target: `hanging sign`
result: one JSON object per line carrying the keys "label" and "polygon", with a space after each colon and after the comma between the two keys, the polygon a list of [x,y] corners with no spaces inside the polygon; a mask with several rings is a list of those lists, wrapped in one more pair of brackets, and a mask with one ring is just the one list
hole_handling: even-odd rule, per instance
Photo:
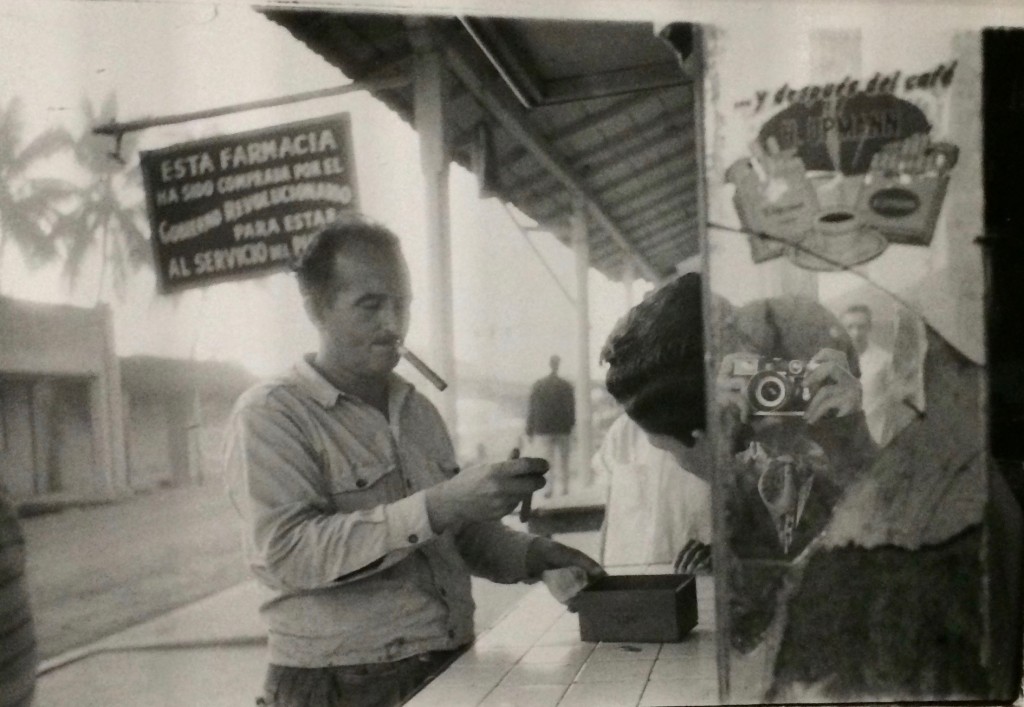
{"label": "hanging sign", "polygon": [[258,276],[286,268],[292,259],[303,251],[314,233],[343,212],[358,208],[349,114],[337,115],[197,141],[141,153],[141,158],[159,289],[167,293],[228,280]]}

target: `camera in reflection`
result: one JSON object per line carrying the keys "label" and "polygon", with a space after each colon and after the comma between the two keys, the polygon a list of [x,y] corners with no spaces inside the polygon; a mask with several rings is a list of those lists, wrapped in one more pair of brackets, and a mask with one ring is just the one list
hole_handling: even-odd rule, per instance
{"label": "camera in reflection", "polygon": [[746,387],[746,395],[754,415],[764,416],[803,415],[813,395],[813,391],[804,384],[805,375],[815,368],[817,364],[800,360],[790,360],[752,355],[748,357],[738,357],[734,360],[732,375],[749,378]]}

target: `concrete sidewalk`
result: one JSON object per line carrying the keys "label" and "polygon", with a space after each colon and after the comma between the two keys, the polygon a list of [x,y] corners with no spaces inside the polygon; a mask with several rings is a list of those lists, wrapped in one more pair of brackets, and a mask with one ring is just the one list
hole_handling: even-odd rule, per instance
{"label": "concrete sidewalk", "polygon": [[[258,615],[262,589],[253,581],[249,581],[145,623],[41,663],[34,707],[224,707],[254,704],[267,667],[265,629]],[[474,577],[472,590],[478,605],[475,620],[478,632],[485,630],[502,618],[530,588],[526,585],[499,585]],[[593,544],[587,536],[581,544]]]}
{"label": "concrete sidewalk", "polygon": [[34,707],[145,707],[182,706],[211,707],[253,705],[266,668],[265,630],[259,618],[260,589],[250,581],[41,664]]}
{"label": "concrete sidewalk", "polygon": [[[248,581],[93,643],[41,663],[34,707],[223,707],[252,706],[262,684],[267,662],[265,629],[257,611],[265,591],[254,581]],[[474,618],[478,634],[491,627],[504,617],[530,589],[529,585],[501,585],[473,577],[473,595],[478,607]],[[557,539],[592,555],[597,551],[596,532],[560,535]]]}

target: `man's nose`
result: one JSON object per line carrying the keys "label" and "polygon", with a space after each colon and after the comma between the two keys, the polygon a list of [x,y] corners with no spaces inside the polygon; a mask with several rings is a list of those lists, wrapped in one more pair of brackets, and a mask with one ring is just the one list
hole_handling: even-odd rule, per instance
{"label": "man's nose", "polygon": [[397,304],[382,307],[380,311],[380,324],[381,328],[392,334],[399,335],[403,334],[405,325],[406,317],[404,307]]}

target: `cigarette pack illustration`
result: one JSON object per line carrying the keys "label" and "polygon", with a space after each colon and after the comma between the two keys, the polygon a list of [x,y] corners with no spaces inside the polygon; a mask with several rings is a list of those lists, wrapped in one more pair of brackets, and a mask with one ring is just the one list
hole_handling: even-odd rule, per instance
{"label": "cigarette pack illustration", "polygon": [[816,193],[807,175],[802,161],[793,150],[777,151],[771,141],[767,154],[755,144],[753,157],[738,160],[730,166],[726,173],[727,180],[736,186],[734,201],[743,227],[751,233],[750,239],[753,261],[760,262],[785,254],[787,246],[801,241],[813,227],[819,207]]}
{"label": "cigarette pack illustration", "polygon": [[950,172],[958,158],[958,147],[947,143],[932,143],[927,133],[917,133],[905,139],[889,143],[872,157],[870,169],[863,178],[856,205],[857,214],[865,225],[876,228],[892,243],[928,246],[931,242],[948,185]]}

